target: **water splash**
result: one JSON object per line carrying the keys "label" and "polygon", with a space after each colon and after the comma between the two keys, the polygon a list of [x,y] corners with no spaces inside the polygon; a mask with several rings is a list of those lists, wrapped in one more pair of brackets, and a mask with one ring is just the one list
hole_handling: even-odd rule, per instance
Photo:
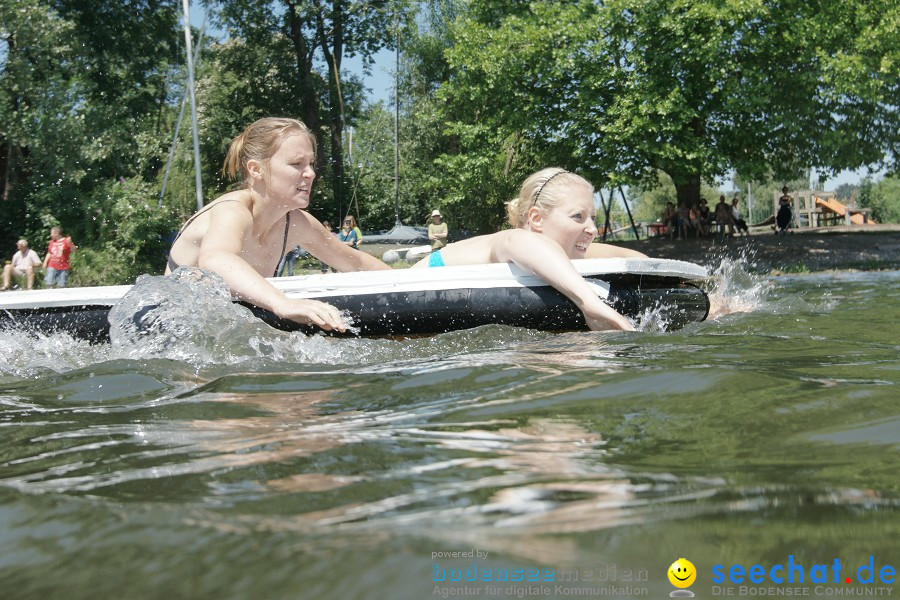
{"label": "water splash", "polygon": [[337,358],[329,348],[333,343],[321,336],[309,336],[275,330],[258,319],[246,308],[232,301],[227,285],[221,277],[213,273],[194,268],[180,268],[170,276],[141,275],[132,288],[109,313],[111,345],[114,351],[129,358],[147,358],[162,357],[190,362],[195,365],[215,363],[233,364],[259,358],[309,362],[331,362]]}
{"label": "water splash", "polygon": [[642,310],[633,321],[637,331],[646,332],[665,332],[669,330],[672,313],[662,304],[658,302]]}
{"label": "water splash", "polygon": [[107,360],[109,356],[109,347],[104,345],[93,345],[86,341],[77,339],[63,333],[43,334],[13,330],[0,331],[0,376],[28,378],[43,376],[51,372],[59,373],[76,369]]}
{"label": "water splash", "polygon": [[712,276],[709,280],[706,288],[710,301],[710,309],[709,320],[733,313],[747,313],[759,311],[767,306],[774,285],[771,280],[751,272],[754,259],[754,250],[745,247],[738,259],[725,256],[717,257],[718,265],[711,269]]}

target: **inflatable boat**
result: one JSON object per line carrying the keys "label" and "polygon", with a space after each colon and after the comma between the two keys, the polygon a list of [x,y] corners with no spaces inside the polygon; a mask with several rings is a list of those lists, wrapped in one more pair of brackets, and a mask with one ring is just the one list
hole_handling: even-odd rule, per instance
{"label": "inflatable boat", "polygon": [[[587,330],[583,316],[573,303],[542,280],[508,263],[470,266],[341,273],[275,278],[268,280],[289,297],[321,300],[335,305],[349,316],[354,330],[347,335],[372,336],[407,336],[428,335],[492,324],[503,324],[545,330]],[[707,318],[710,299],[698,285],[708,276],[704,267],[676,260],[615,258],[574,260],[573,264],[599,296],[621,313],[639,322],[651,318],[665,329],[676,329]],[[130,285],[9,292],[0,294],[0,328],[45,333],[62,332],[95,342],[109,341],[108,312],[132,289]],[[279,318],[267,310],[247,305],[258,318],[279,329],[312,332],[312,328]]]}

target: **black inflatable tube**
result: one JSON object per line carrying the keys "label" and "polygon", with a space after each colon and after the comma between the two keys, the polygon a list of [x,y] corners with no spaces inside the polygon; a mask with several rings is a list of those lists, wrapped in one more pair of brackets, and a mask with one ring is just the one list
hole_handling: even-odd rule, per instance
{"label": "black inflatable tube", "polygon": [[[587,330],[583,315],[571,301],[551,286],[533,287],[472,288],[319,298],[350,314],[356,331],[345,335],[380,336],[428,335],[492,324],[502,324],[548,331]],[[657,310],[667,329],[678,329],[689,323],[706,320],[710,307],[708,295],[696,286],[670,278],[656,277],[622,276],[602,280],[610,284],[609,303],[622,314],[635,319],[648,310]],[[246,305],[261,319],[274,327],[289,331],[314,331],[310,327],[279,318],[270,312],[251,305]],[[588,276],[587,280],[602,281]]]}
{"label": "black inflatable tube", "polygon": [[[405,336],[428,335],[492,324],[502,324],[549,331],[586,330],[586,324],[580,311],[563,295],[548,285],[535,287],[507,287],[409,291],[394,293],[337,295],[319,298],[349,313],[355,329],[347,336]],[[678,278],[622,274],[600,278],[586,277],[590,281],[610,284],[608,301],[619,313],[634,319],[654,309],[669,330],[706,319],[710,307],[707,295],[699,288]],[[0,328],[45,333],[64,332],[95,343],[109,342],[108,305],[80,305],[79,306],[9,309],[0,310]],[[269,311],[245,304],[257,317],[274,327],[288,331],[319,332],[315,328],[279,318]]]}

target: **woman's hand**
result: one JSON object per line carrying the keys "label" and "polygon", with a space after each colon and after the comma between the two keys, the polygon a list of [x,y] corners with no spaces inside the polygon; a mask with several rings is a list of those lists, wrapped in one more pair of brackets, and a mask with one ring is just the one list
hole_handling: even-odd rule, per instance
{"label": "woman's hand", "polygon": [[346,332],[347,325],[337,308],[329,304],[315,300],[295,299],[284,298],[284,302],[280,302],[273,312],[281,318],[292,320],[304,324],[313,325],[327,331],[336,330],[340,332]]}
{"label": "woman's hand", "polygon": [[634,331],[635,329],[630,321],[598,298],[596,302],[591,301],[581,308],[588,326],[591,330],[615,330]]}

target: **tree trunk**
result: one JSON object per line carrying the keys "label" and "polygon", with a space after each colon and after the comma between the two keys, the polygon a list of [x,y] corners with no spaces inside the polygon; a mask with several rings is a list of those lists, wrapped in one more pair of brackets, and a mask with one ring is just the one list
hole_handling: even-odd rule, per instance
{"label": "tree trunk", "polygon": [[[312,57],[307,42],[302,33],[302,28],[296,2],[289,0],[286,4],[288,8],[288,25],[297,63],[301,99],[302,103],[301,112],[303,121],[315,135],[318,149],[322,147],[324,140],[324,135],[319,110],[318,98],[314,87],[312,73]],[[321,152],[317,152],[317,167],[321,167]]]}
{"label": "tree trunk", "polygon": [[[13,171],[15,159],[15,146],[12,134],[13,127],[8,127],[5,133],[6,138],[2,156],[0,156],[0,160],[3,164],[3,182],[2,201],[8,201],[12,184]],[[7,64],[16,49],[15,39],[11,36],[4,39],[7,43]],[[10,114],[16,115],[18,107],[18,97],[14,92],[11,96]]]}
{"label": "tree trunk", "polygon": [[688,174],[684,173],[679,173],[675,174],[669,173],[675,185],[678,205],[685,203],[690,207],[700,202],[701,177],[699,173]]}
{"label": "tree trunk", "polygon": [[8,201],[11,187],[12,166],[14,161],[14,152],[15,148],[11,139],[7,139],[3,149],[4,151],[2,156],[0,156],[0,160],[3,164],[3,184],[2,201]]}
{"label": "tree trunk", "polygon": [[[330,127],[331,133],[331,149],[332,185],[335,202],[340,212],[349,212],[349,204],[346,211],[342,211],[345,204],[344,179],[344,167],[342,141],[343,125],[343,116],[339,108],[332,106]],[[334,101],[335,92],[332,92],[332,101]]]}
{"label": "tree trunk", "polygon": [[[335,205],[340,219],[350,210],[344,210],[345,203],[344,168],[342,138],[344,123],[343,101],[340,80],[340,66],[342,61],[343,43],[343,0],[333,0],[331,7],[331,25],[330,36],[326,29],[322,12],[324,8],[316,1],[317,28],[320,45],[329,72],[329,119],[332,187]],[[329,49],[329,38],[331,42]]]}

